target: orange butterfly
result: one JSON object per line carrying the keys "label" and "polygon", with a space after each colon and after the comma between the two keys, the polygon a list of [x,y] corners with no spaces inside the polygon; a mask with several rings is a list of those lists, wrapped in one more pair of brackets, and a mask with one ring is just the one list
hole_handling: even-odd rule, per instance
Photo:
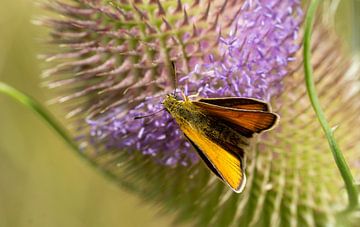
{"label": "orange butterfly", "polygon": [[271,129],[275,125],[279,118],[278,114],[272,113],[268,104],[257,99],[233,97],[225,98],[205,98],[193,101],[184,95],[184,101],[177,100],[174,95],[168,95],[163,104],[165,108],[174,118],[185,135],[195,148],[199,155],[213,173],[230,186],[232,190],[239,193],[243,191],[246,182],[245,169],[245,155],[244,150],[249,144],[249,139],[256,133]]}

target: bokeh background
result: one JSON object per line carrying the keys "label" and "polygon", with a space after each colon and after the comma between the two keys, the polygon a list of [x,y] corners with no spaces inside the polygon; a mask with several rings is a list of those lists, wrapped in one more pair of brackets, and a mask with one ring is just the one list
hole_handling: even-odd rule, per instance
{"label": "bokeh background", "polygon": [[[29,110],[0,94],[0,226],[102,226],[170,226],[173,218],[169,214],[165,217],[158,214],[159,208],[143,202],[135,196],[123,190],[113,183],[104,178],[76,156],[70,148],[45,124]],[[47,30],[31,23],[36,18],[46,13],[31,0],[1,0],[0,13],[0,80],[5,82],[29,94],[44,104],[51,96],[48,90],[40,86],[41,82],[40,73],[45,67],[41,60],[37,60],[37,55],[43,52],[45,47],[42,42],[46,39]],[[359,49],[360,23],[360,0],[342,0],[336,18],[338,32],[355,52]],[[61,120],[63,110],[58,106],[49,106],[50,110]]]}

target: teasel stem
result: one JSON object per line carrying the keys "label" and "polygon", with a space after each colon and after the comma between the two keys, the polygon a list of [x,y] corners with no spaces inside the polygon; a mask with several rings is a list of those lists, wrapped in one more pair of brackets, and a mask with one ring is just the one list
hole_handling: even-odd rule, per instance
{"label": "teasel stem", "polygon": [[[86,162],[91,166],[102,174],[109,179],[113,180],[117,180],[117,176],[113,174],[105,169],[100,168],[98,164],[93,160],[87,157],[84,151],[80,149],[80,148],[73,138],[71,137],[67,131],[55,118],[46,108],[34,99],[20,91],[7,84],[3,82],[0,82],[0,92],[14,99],[14,100],[30,109],[42,118],[42,120],[46,122],[75,152],[80,158]],[[134,188],[126,183],[117,181],[121,185],[130,190],[133,190]]]}
{"label": "teasel stem", "polygon": [[358,190],[350,169],[335,139],[333,135],[333,131],[326,120],[324,113],[320,105],[315,86],[313,78],[313,71],[311,63],[311,38],[313,22],[314,17],[317,7],[319,3],[319,0],[312,0],[309,6],[305,21],[304,43],[303,54],[304,59],[305,79],[307,91],[309,97],[313,108],[315,112],[323,130],[328,141],[333,156],[336,164],[340,172],[344,182],[348,196],[349,203],[347,209],[349,211],[354,209],[358,207]]}

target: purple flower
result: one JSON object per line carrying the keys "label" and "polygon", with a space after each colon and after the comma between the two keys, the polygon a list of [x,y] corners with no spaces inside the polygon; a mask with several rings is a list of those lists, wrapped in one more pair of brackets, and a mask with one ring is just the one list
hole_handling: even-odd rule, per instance
{"label": "purple flower", "polygon": [[[234,17],[227,18],[223,24],[232,23],[226,34],[221,33],[223,27],[219,26],[215,29],[221,34],[215,47],[209,54],[203,56],[202,60],[196,59],[190,72],[178,78],[178,88],[184,90],[185,94],[190,95],[198,94],[202,97],[224,97],[228,96],[251,97],[268,101],[282,92],[282,82],[288,71],[288,64],[294,60],[294,55],[298,48],[297,43],[298,39],[297,35],[302,19],[302,13],[299,1],[273,0],[267,0],[255,1],[249,0],[244,2]],[[161,90],[153,93],[146,91],[146,98],[128,104],[111,107],[107,112],[96,117],[87,118],[87,122],[91,128],[91,140],[95,147],[105,146],[108,150],[127,150],[133,152],[140,152],[151,157],[156,162],[170,166],[182,165],[187,166],[198,162],[198,157],[170,115],[164,111],[142,119],[133,118],[154,113],[162,109],[161,102],[166,93],[173,92],[170,86],[173,82],[168,80],[157,84],[163,86]],[[119,100],[129,100],[126,94]],[[191,35],[185,33],[185,38]]]}

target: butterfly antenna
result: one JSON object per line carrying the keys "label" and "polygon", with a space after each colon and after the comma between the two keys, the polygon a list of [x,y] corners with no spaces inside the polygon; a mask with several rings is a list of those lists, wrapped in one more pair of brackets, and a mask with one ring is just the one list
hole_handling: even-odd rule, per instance
{"label": "butterfly antenna", "polygon": [[177,72],[176,65],[174,61],[171,61],[172,68],[172,72],[174,76],[173,79],[174,77],[174,91],[173,95],[175,96],[176,95],[176,91],[178,86],[178,81]]}
{"label": "butterfly antenna", "polygon": [[165,110],[165,108],[161,109],[155,112],[148,115],[146,115],[134,117],[134,119],[140,119],[153,116],[154,115],[159,113],[160,112]]}
{"label": "butterfly antenna", "polygon": [[[174,80],[175,78],[174,84],[175,88],[174,93],[173,95],[175,96],[176,95],[176,91],[178,87],[178,75],[175,62],[173,61],[171,61],[173,71],[174,75]],[[184,101],[188,101],[188,97],[185,95],[184,91],[180,90],[181,96],[183,97]]]}

